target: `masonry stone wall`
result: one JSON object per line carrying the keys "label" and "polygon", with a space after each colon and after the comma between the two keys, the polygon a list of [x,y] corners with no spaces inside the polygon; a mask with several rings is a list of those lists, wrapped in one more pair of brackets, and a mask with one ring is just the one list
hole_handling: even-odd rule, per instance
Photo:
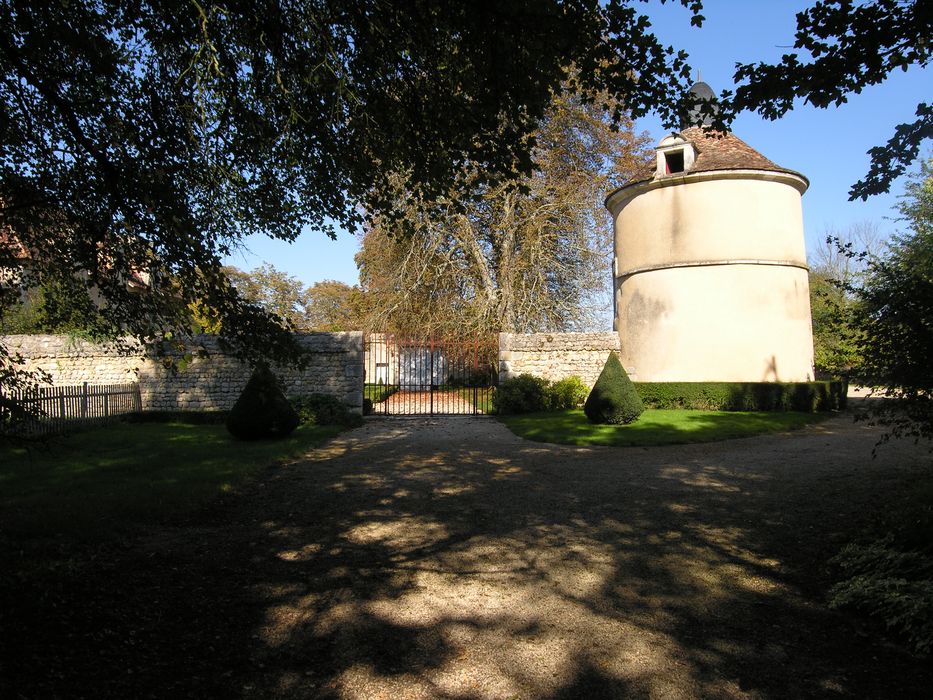
{"label": "masonry stone wall", "polygon": [[[182,368],[173,369],[169,358],[161,357],[130,340],[115,346],[96,344],[61,336],[36,335],[32,336],[1,336],[0,341],[14,355],[22,355],[24,368],[46,371],[55,385],[106,384],[139,382],[143,410],[157,411],[188,410],[210,411],[230,409],[249,378],[249,368],[226,352],[214,336],[199,336],[189,349],[193,358]],[[579,376],[589,385],[594,384],[611,350],[620,351],[618,333],[575,333],[499,334],[499,381],[525,373],[556,380],[573,375]],[[305,368],[277,366],[273,368],[288,395],[324,393],[340,398],[352,411],[361,412],[363,403],[364,359],[363,334],[359,332],[301,334],[298,339],[307,348],[309,360]]]}
{"label": "masonry stone wall", "polygon": [[[230,409],[249,378],[249,367],[225,352],[214,336],[199,336],[189,349],[193,359],[182,368],[172,368],[172,363],[130,341],[119,344],[99,345],[61,336],[34,336],[3,336],[0,340],[12,354],[22,356],[24,368],[46,371],[55,385],[108,384],[139,381],[143,410],[196,410],[205,411]],[[272,367],[288,395],[322,393],[335,396],[356,412],[362,411],[363,391],[363,336],[360,332],[300,334],[298,341],[309,351],[306,367],[278,366]]]}
{"label": "masonry stone wall", "polygon": [[573,375],[580,376],[589,387],[594,384],[611,351],[620,352],[620,342],[618,334],[614,332],[598,333],[549,333],[521,334],[501,333],[499,337],[499,382],[526,373],[555,381]]}

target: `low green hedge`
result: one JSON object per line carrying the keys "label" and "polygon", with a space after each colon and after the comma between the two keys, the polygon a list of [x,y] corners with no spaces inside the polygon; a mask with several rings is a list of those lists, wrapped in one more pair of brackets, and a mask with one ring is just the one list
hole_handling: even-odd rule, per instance
{"label": "low green hedge", "polygon": [[314,425],[341,425],[347,427],[357,427],[363,424],[362,417],[350,411],[344,403],[334,396],[317,393],[293,397],[290,400],[292,406],[297,413],[301,424]]}
{"label": "low green hedge", "polygon": [[492,402],[495,412],[503,415],[565,410],[580,407],[585,401],[590,390],[579,376],[572,375],[556,382],[540,377],[525,373],[502,382],[493,395]]}
{"label": "low green hedge", "polygon": [[846,406],[847,384],[845,380],[788,383],[750,382],[635,382],[636,389],[646,408],[659,409],[682,409],[736,411],[801,411],[806,412],[840,410]]}

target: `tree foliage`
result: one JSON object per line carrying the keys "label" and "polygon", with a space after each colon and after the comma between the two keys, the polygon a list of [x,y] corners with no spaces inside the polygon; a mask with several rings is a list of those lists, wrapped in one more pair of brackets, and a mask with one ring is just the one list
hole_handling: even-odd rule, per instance
{"label": "tree foliage", "polygon": [[[933,438],[933,324],[933,159],[928,159],[921,167],[920,174],[909,182],[899,205],[901,220],[907,227],[907,232],[894,237],[887,255],[871,264],[863,285],[856,290],[859,302],[857,325],[862,334],[859,345],[862,358],[862,374],[869,385],[881,387],[885,394],[896,399],[895,407],[907,413],[890,416],[895,434],[911,434]],[[910,420],[901,420],[904,415]]]}
{"label": "tree foliage", "polygon": [[248,272],[229,266],[222,269],[240,296],[247,301],[260,307],[266,312],[290,327],[295,329],[304,328],[304,285],[302,281],[276,268],[272,264],[266,263]]}
{"label": "tree foliage", "polygon": [[[667,125],[683,125],[692,105],[685,95],[691,74],[685,53],[663,45],[632,0],[520,0],[512,3],[372,2],[361,0],[280,3],[84,0],[65,2],[0,1],[0,268],[17,273],[0,275],[0,306],[18,302],[20,290],[84,274],[85,289],[113,328],[146,340],[175,339],[190,325],[191,305],[200,303],[240,357],[294,359],[300,350],[281,321],[242,297],[221,268],[223,258],[254,234],[291,241],[304,229],[333,236],[338,227],[355,229],[367,215],[386,214],[397,201],[396,173],[405,173],[407,189],[426,201],[447,195],[467,168],[478,187],[491,187],[532,171],[535,142],[530,136],[573,66],[586,96],[608,95],[614,119],[657,112]],[[839,99],[908,62],[925,65],[929,55],[929,3],[882,0],[864,6],[878,11],[856,13],[851,2],[821,2],[801,18],[797,45],[818,57],[813,64],[790,63],[775,74],[754,66],[722,119],[738,109],[758,109],[768,117],[783,114],[795,94],[812,100]],[[929,129],[928,110],[894,143],[892,165],[884,171],[884,150],[874,154],[882,185]],[[148,293],[131,292],[126,281],[139,271],[149,274]],[[680,0],[697,26],[702,23],[700,0]],[[0,351],[0,377],[10,377],[6,356]]]}
{"label": "tree foliage", "polygon": [[113,337],[117,331],[89,294],[80,277],[66,277],[62,279],[49,279],[39,286],[24,290],[19,301],[11,304],[5,309],[0,309],[0,334],[64,334],[92,339],[105,339]]}
{"label": "tree foliage", "polygon": [[[454,5],[428,0],[405,3],[231,3],[78,1],[67,3],[0,2],[0,221],[34,257],[33,275],[40,284],[49,271],[86,272],[108,303],[105,311],[114,322],[141,336],[156,336],[188,313],[179,301],[206,300],[222,317],[237,320],[221,326],[244,354],[253,357],[290,348],[278,325],[241,300],[220,270],[220,259],[253,233],[292,241],[305,226],[332,235],[336,226],[353,229],[361,220],[360,203],[369,211],[383,211],[389,202],[384,185],[392,172],[408,171],[410,185],[426,192],[444,192],[467,162],[489,180],[532,167],[527,139],[570,65],[579,65],[582,81],[626,95],[628,109],[674,111],[674,96],[689,77],[684,54],[669,52],[645,28],[645,19],[623,3],[525,1],[490,6]],[[123,281],[132,269],[151,269],[180,281],[171,293],[155,284],[150,296],[128,296]]]}
{"label": "tree foliage", "polygon": [[304,327],[308,330],[333,332],[344,331],[370,330],[367,325],[369,316],[367,312],[369,299],[358,286],[351,286],[335,280],[323,280],[305,289],[303,296],[304,312]]}
{"label": "tree foliage", "polygon": [[854,380],[860,364],[860,357],[858,349],[858,333],[854,326],[855,300],[834,278],[825,273],[811,270],[809,277],[809,282],[814,351],[814,363],[817,376],[840,377],[850,377]]}
{"label": "tree foliage", "polygon": [[[933,6],[926,0],[874,0],[870,2],[854,2],[850,0],[821,0],[797,15],[797,29],[792,52],[784,55],[779,63],[771,65],[762,63],[738,65],[734,78],[737,86],[735,92],[725,91],[722,98],[723,114],[747,110],[755,111],[769,119],[777,119],[792,109],[797,98],[819,108],[846,103],[849,95],[860,93],[863,88],[883,82],[892,72],[907,70],[910,66],[927,67],[933,50]],[[913,121],[899,124],[887,143],[870,149],[871,165],[868,174],[850,189],[850,200],[889,191],[892,182],[918,157],[922,142],[933,135],[933,104],[919,103]]]}
{"label": "tree foliage", "polygon": [[[232,266],[223,267],[224,272],[240,296],[247,302],[256,306],[290,329],[301,332],[320,331],[348,331],[365,329],[366,320],[364,311],[366,299],[359,287],[332,280],[326,280],[307,286],[299,279],[280,270],[267,263],[249,271],[244,271]],[[191,305],[193,321],[203,332],[217,333],[223,330],[219,327],[212,326],[218,315],[201,302]]]}
{"label": "tree foliage", "polygon": [[835,377],[845,376],[856,380],[860,370],[861,358],[859,347],[860,331],[856,328],[857,296],[851,291],[864,280],[871,262],[877,260],[884,251],[886,242],[879,226],[873,222],[860,222],[844,230],[828,229],[821,245],[817,246],[810,256],[810,270],[809,281],[815,369],[820,374]]}
{"label": "tree foliage", "polygon": [[859,350],[862,360],[861,373],[868,384],[879,388],[894,402],[881,402],[882,418],[891,426],[895,435],[903,434],[933,438],[933,284],[933,158],[923,163],[919,174],[909,182],[898,208],[907,231],[893,238],[886,256],[870,262],[863,284],[852,289],[858,300],[856,327],[860,333]]}
{"label": "tree foliage", "polygon": [[616,130],[600,105],[608,96],[590,103],[578,91],[557,92],[540,128],[534,133],[536,169],[529,175],[490,185],[475,171],[468,172],[456,188],[431,201],[417,198],[400,178],[395,215],[377,217],[366,232],[357,259],[363,285],[370,299],[371,326],[405,331],[430,330],[452,333],[504,331],[510,332],[559,331],[608,323],[611,300],[609,261],[612,257],[611,223],[602,203],[605,193],[626,181],[647,156],[646,138],[636,136],[626,118]]}

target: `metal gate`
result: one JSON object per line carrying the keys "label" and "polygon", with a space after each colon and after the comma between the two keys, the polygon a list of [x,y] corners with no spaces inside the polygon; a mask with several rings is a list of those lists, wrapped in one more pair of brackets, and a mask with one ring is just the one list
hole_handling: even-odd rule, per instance
{"label": "metal gate", "polygon": [[386,415],[480,415],[492,412],[492,400],[498,376],[498,337],[474,337],[466,339],[375,333],[368,336],[365,343],[364,412]]}

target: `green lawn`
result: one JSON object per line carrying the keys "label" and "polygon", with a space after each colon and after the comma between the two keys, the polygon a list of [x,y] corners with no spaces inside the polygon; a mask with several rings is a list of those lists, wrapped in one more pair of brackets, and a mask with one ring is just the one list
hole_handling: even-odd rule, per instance
{"label": "green lawn", "polygon": [[494,412],[493,401],[492,401],[495,390],[493,387],[480,387],[474,390],[471,386],[464,388],[460,388],[456,390],[462,398],[471,403],[482,413],[490,414]]}
{"label": "green lawn", "polygon": [[364,398],[370,400],[374,403],[379,403],[386,400],[390,396],[398,391],[398,386],[381,384],[366,383],[364,386]]}
{"label": "green lawn", "polygon": [[688,410],[646,410],[636,423],[620,426],[591,424],[581,409],[558,412],[499,416],[500,420],[516,435],[534,441],[586,446],[596,445],[617,446],[650,446],[714,441],[752,436],[764,433],[789,430],[825,419],[830,414],[793,412],[731,412]]}
{"label": "green lawn", "polygon": [[175,422],[167,423],[121,423],[71,435],[31,449],[0,447],[0,531],[19,536],[45,536],[66,532],[71,538],[96,537],[109,530],[118,531],[187,511],[232,488],[275,461],[299,455],[341,431],[338,426],[302,426],[287,438],[273,441],[242,442],[234,440],[223,425],[197,425]]}

